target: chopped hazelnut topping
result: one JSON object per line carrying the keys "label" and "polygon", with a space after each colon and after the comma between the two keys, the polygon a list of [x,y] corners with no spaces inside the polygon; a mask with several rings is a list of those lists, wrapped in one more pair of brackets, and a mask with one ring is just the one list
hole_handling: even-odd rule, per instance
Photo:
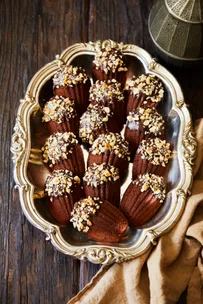
{"label": "chopped hazelnut topping", "polygon": [[131,92],[135,95],[142,93],[146,95],[145,101],[142,103],[146,104],[152,102],[159,103],[164,96],[164,89],[163,85],[161,81],[157,76],[150,74],[146,75],[142,74],[142,75],[136,78],[135,76],[128,82],[125,88],[125,89],[130,91]]}
{"label": "chopped hazelnut topping", "polygon": [[52,202],[54,197],[62,196],[66,196],[72,192],[73,192],[73,189],[74,185],[80,185],[81,182],[79,177],[78,176],[74,176],[72,172],[68,170],[54,170],[51,176],[48,176],[45,185],[45,192],[49,197]]}
{"label": "chopped hazelnut topping", "polygon": [[137,179],[132,182],[135,184],[141,186],[141,192],[147,191],[150,187],[150,189],[153,193],[154,196],[160,200],[160,204],[161,203],[164,201],[166,193],[165,186],[163,181],[163,177],[158,176],[154,174],[150,174],[146,173],[147,174],[139,175]]}
{"label": "chopped hazelnut topping", "polygon": [[44,115],[42,118],[42,120],[43,122],[54,121],[59,124],[67,120],[67,121],[77,116],[77,114],[74,105],[74,101],[69,99],[70,98],[65,98],[61,96],[57,96],[56,94],[56,96],[50,99],[45,105],[43,111]]}
{"label": "chopped hazelnut topping", "polygon": [[152,164],[156,165],[160,165],[164,167],[165,167],[169,160],[171,156],[170,143],[168,143],[164,140],[162,140],[159,138],[154,138],[156,139],[151,139],[143,140],[138,148],[137,153],[141,154],[141,158],[150,160]]}
{"label": "chopped hazelnut topping", "polygon": [[77,84],[80,83],[86,83],[88,79],[88,77],[84,69],[80,67],[74,67],[71,65],[63,65],[56,73],[53,78],[53,82],[54,88],[58,88],[62,86],[68,86],[72,87]]}
{"label": "chopped hazelnut topping", "polygon": [[121,84],[119,83],[114,79],[106,81],[100,81],[98,80],[91,86],[90,91],[90,101],[94,101],[106,103],[105,102],[107,99],[109,104],[111,104],[115,102],[124,102],[124,96],[121,90]]}
{"label": "chopped hazelnut topping", "polygon": [[117,71],[117,72],[126,71],[128,70],[123,60],[123,57],[121,53],[118,49],[107,47],[103,49],[102,49],[96,53],[95,58],[95,59],[93,62],[95,65],[96,70],[101,69],[107,74],[111,71],[114,73]]}
{"label": "chopped hazelnut topping", "polygon": [[156,135],[156,136],[161,135],[163,130],[164,130],[164,121],[162,116],[157,112],[155,108],[143,108],[141,107],[136,110],[136,112],[130,112],[128,116],[127,117],[127,127],[130,129],[138,129],[138,124],[141,122],[144,129],[144,133],[147,134],[152,133]]}
{"label": "chopped hazelnut topping", "polygon": [[109,119],[113,114],[110,109],[109,107],[105,107],[100,105],[94,105],[90,104],[87,109],[85,113],[81,116],[80,121],[79,136],[82,140],[82,141],[87,143],[92,144],[95,139],[96,134],[94,133],[104,128],[106,132],[108,132],[107,125],[107,123]]}
{"label": "chopped hazelnut topping", "polygon": [[69,221],[73,223],[73,227],[79,229],[77,230],[83,232],[87,233],[92,225],[92,221],[91,220],[92,218],[100,208],[100,206],[102,203],[102,201],[97,198],[93,198],[90,197],[83,199],[76,203],[75,203],[73,211],[71,213],[72,217]]}
{"label": "chopped hazelnut topping", "polygon": [[115,181],[119,180],[119,171],[116,167],[103,163],[99,165],[95,164],[94,164],[89,167],[88,168],[84,175],[83,179],[87,184],[88,185],[92,185],[90,186],[96,187],[107,182],[117,182]]}
{"label": "chopped hazelnut topping", "polygon": [[129,154],[130,155],[128,142],[124,140],[120,134],[116,133],[109,133],[107,134],[100,134],[98,138],[94,141],[90,149],[90,152],[94,155],[100,155],[103,153],[109,152],[110,153],[112,152],[116,154],[119,158],[128,158],[126,159],[130,160]]}
{"label": "chopped hazelnut topping", "polygon": [[67,132],[61,133],[62,132],[57,132],[48,137],[43,147],[42,146],[43,155],[43,159],[44,163],[49,163],[50,168],[51,167],[57,163],[62,159],[66,159],[68,158],[68,154],[72,153],[73,148],[78,142],[75,135],[71,132]]}

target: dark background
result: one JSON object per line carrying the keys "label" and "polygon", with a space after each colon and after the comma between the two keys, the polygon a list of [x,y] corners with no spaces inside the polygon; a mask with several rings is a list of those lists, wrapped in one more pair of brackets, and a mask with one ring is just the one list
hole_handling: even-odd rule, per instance
{"label": "dark background", "polygon": [[[144,48],[156,57],[156,51],[149,36],[147,24],[148,15],[154,1],[146,0],[133,1],[127,0],[57,0],[23,0],[0,0],[0,7],[0,131],[1,153],[0,176],[0,303],[65,303],[81,289],[92,277],[100,267],[87,262],[85,263],[59,253],[50,243],[45,241],[45,234],[33,227],[24,217],[20,205],[17,190],[14,190],[13,167],[11,160],[10,143],[19,101],[24,96],[28,83],[36,71],[54,58],[70,45],[74,43],[108,39],[136,44]],[[186,101],[190,106],[193,119],[203,116],[203,74],[200,70],[183,70],[167,66],[177,78],[183,89]]]}

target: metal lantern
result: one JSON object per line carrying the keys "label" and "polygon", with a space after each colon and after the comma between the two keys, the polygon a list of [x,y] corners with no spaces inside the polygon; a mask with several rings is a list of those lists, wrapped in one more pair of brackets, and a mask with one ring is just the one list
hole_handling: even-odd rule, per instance
{"label": "metal lantern", "polygon": [[157,48],[158,53],[167,61],[176,65],[183,66],[187,66],[194,65],[194,63],[200,63],[203,59],[203,0],[163,0],[157,2],[152,9],[149,18],[149,30],[151,37]]}

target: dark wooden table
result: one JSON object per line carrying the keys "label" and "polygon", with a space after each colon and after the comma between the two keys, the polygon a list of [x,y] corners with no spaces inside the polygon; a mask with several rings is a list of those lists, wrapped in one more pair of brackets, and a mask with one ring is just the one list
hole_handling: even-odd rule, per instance
{"label": "dark wooden table", "polygon": [[[22,213],[17,192],[14,188],[10,147],[10,142],[19,101],[24,95],[27,86],[34,73],[45,64],[52,60],[55,56],[68,46],[74,43],[108,39],[136,44],[143,47],[156,57],[156,51],[149,36],[147,24],[148,15],[154,1],[150,0],[65,0],[17,0],[0,0],[0,22],[1,26],[0,35],[1,40],[0,49],[0,75],[1,85],[0,118],[1,155],[0,172],[1,176],[0,183],[0,220],[0,303],[43,303],[65,303],[90,281],[93,275],[98,271],[99,267],[90,263],[81,262],[58,252],[50,243],[45,241],[45,235],[30,224]],[[186,101],[189,105],[194,119],[203,116],[203,74],[201,70],[185,71],[168,66],[183,87]]]}

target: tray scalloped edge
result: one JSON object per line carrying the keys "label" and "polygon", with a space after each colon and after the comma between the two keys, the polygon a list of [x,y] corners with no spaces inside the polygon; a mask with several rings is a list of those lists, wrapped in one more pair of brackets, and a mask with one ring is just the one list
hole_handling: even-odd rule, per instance
{"label": "tray scalloped edge", "polygon": [[[183,211],[185,206],[187,194],[189,194],[192,183],[192,169],[196,153],[196,148],[197,144],[194,137],[191,118],[183,97],[181,89],[175,78],[162,66],[144,50],[136,45],[117,43],[111,40],[100,41],[74,44],[65,50],[61,55],[57,55],[55,60],[47,64],[34,75],[28,86],[24,99],[20,99],[20,106],[19,106],[11,144],[11,151],[13,155],[14,169],[14,178],[19,192],[20,202],[24,213],[28,220],[36,227],[46,233],[46,240],[50,240],[57,249],[65,254],[73,256],[83,260],[88,260],[97,264],[110,264],[114,262],[120,262],[134,258],[142,254],[151,246],[156,244],[156,239],[161,235],[166,232],[177,222]],[[47,80],[54,75],[59,66],[65,62],[68,63],[74,59],[79,54],[83,53],[92,55],[100,48],[109,45],[119,47],[123,53],[138,57],[142,62],[145,67],[146,71],[155,73],[165,79],[170,85],[170,92],[175,102],[174,106],[179,115],[181,122],[181,127],[180,131],[182,139],[178,148],[181,149],[183,164],[181,170],[184,170],[184,180],[181,180],[175,192],[173,199],[176,202],[169,215],[162,221],[152,228],[143,230],[137,243],[129,248],[120,248],[112,246],[90,245],[84,247],[74,246],[69,244],[63,239],[58,226],[50,223],[44,219],[36,210],[34,204],[34,186],[29,182],[26,171],[31,147],[30,134],[30,115],[38,104],[38,99],[40,90]]]}

